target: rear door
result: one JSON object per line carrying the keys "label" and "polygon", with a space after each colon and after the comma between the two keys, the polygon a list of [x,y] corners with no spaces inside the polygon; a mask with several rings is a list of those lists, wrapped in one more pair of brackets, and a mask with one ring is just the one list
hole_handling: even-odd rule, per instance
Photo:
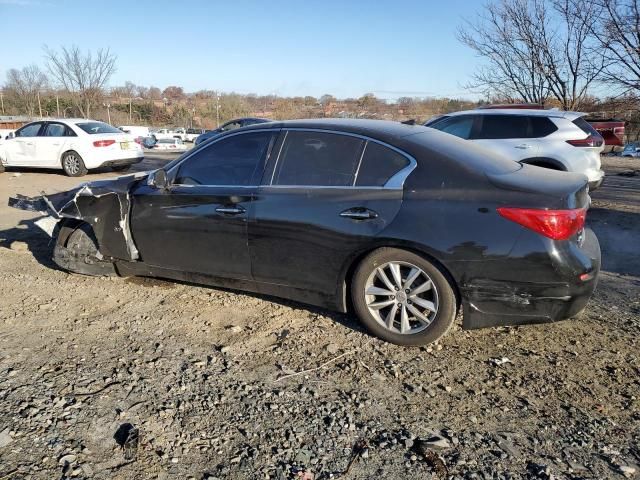
{"label": "rear door", "polygon": [[36,151],[37,162],[42,166],[60,167],[61,153],[67,149],[66,148],[69,141],[73,137],[77,136],[67,125],[56,122],[48,122],[45,126],[37,140]]}
{"label": "rear door", "polygon": [[476,143],[488,149],[492,150],[516,161],[532,158],[539,156],[540,147],[539,142],[535,137],[534,126],[529,116],[523,115],[478,114],[478,120],[471,138]]}
{"label": "rear door", "polygon": [[254,279],[259,282],[283,285],[314,292],[325,298],[335,299],[339,278],[346,264],[388,226],[396,215],[401,205],[403,180],[413,168],[415,161],[397,150],[367,138],[337,132],[297,129],[291,129],[282,133],[266,170],[262,185],[253,202],[249,230],[249,245]]}
{"label": "rear door", "polygon": [[142,260],[149,265],[183,271],[236,279],[250,279],[250,263],[247,242],[247,220],[251,203],[264,166],[264,160],[278,132],[266,130],[246,132],[226,136],[203,147],[169,170],[171,186],[164,190],[145,185],[139,186],[133,193],[132,229],[134,240],[139,249]]}

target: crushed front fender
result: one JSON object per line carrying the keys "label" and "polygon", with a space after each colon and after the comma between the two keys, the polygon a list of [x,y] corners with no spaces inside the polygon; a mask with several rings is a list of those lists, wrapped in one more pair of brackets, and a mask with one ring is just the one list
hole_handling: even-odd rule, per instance
{"label": "crushed front fender", "polygon": [[8,205],[12,207],[30,211],[36,211],[52,216],[57,219],[69,218],[85,222],[92,227],[101,254],[106,258],[118,259],[131,261],[139,259],[139,252],[133,240],[129,221],[131,208],[130,193],[131,187],[145,177],[146,172],[133,175],[122,176],[114,179],[102,180],[83,184],[69,191],[49,195],[45,194],[35,197],[27,197],[19,195],[9,198]]}

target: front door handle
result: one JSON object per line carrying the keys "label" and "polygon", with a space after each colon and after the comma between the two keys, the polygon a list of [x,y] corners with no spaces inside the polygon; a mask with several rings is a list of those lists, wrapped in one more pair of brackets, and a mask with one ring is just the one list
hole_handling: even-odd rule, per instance
{"label": "front door handle", "polygon": [[378,217],[377,212],[368,209],[363,207],[357,207],[351,208],[343,211],[340,214],[341,217],[349,218],[357,220],[361,220],[374,219]]}
{"label": "front door handle", "polygon": [[522,149],[529,149],[533,147],[529,144],[521,144],[516,146],[515,147],[515,148]]}
{"label": "front door handle", "polygon": [[244,213],[246,211],[243,207],[237,206],[220,206],[215,209],[216,212],[228,215],[236,215]]}

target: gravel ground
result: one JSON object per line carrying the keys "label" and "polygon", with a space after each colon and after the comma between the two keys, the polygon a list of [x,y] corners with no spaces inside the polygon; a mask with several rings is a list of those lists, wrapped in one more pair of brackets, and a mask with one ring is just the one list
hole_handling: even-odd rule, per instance
{"label": "gravel ground", "polygon": [[[457,327],[436,346],[404,348],[386,344],[366,334],[353,318],[281,300],[153,279],[94,278],[64,273],[51,265],[48,238],[33,225],[34,214],[5,207],[8,194],[64,190],[78,183],[55,172],[8,171],[0,177],[0,478],[190,479],[325,479],[330,478],[369,479],[575,479],[638,478],[640,469],[640,363],[638,357],[640,322],[640,178],[617,175],[640,167],[640,161],[603,157],[609,175],[603,188],[593,194],[593,208],[587,219],[601,239],[604,265],[597,292],[582,317],[556,324],[466,332]],[[163,163],[167,158],[149,157],[137,170]],[[107,170],[90,178],[114,176]]]}

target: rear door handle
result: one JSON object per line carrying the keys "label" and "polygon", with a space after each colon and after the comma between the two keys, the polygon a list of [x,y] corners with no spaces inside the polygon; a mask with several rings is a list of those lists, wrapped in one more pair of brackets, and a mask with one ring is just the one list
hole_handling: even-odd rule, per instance
{"label": "rear door handle", "polygon": [[246,211],[243,207],[237,206],[220,206],[215,209],[216,212],[228,215],[236,215],[244,213]]}
{"label": "rear door handle", "polygon": [[363,207],[357,207],[351,208],[343,211],[340,214],[341,217],[349,218],[357,220],[361,220],[374,219],[378,217],[377,212],[367,209]]}
{"label": "rear door handle", "polygon": [[521,144],[516,146],[515,147],[515,148],[522,149],[529,149],[533,147],[529,144]]}

